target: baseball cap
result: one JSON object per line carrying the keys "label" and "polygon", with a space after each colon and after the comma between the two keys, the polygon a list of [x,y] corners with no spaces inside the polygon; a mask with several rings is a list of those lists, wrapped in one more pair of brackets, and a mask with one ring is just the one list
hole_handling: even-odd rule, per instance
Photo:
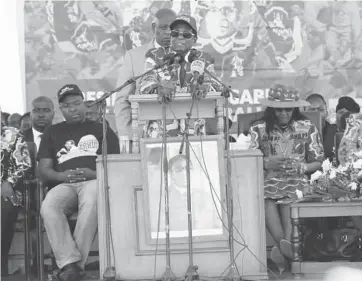
{"label": "baseball cap", "polygon": [[61,101],[66,95],[70,94],[74,95],[78,95],[82,97],[83,99],[83,94],[79,87],[77,85],[73,84],[67,84],[60,89],[57,94],[58,98],[58,102],[62,102]]}
{"label": "baseball cap", "polygon": [[170,26],[171,30],[172,30],[174,26],[178,23],[182,23],[181,22],[185,23],[191,27],[195,35],[197,36],[197,27],[195,18],[192,17],[188,15],[179,15],[171,24]]}

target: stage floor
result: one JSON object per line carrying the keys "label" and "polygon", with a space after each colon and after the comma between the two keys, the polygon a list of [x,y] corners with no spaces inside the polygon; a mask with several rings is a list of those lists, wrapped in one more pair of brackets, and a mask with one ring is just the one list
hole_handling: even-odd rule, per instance
{"label": "stage floor", "polygon": [[[286,272],[281,275],[281,276],[277,273],[275,273],[276,276],[270,273],[269,276],[269,280],[274,280],[293,281],[297,280],[302,281],[321,281],[324,279],[320,276],[304,276],[300,278],[294,280],[291,274],[292,273]],[[16,274],[18,275],[13,275],[8,277],[4,277],[0,279],[3,281],[26,281],[26,279],[24,275]],[[82,280],[84,281],[100,281],[98,272],[87,272],[87,279]],[[219,279],[213,278],[206,278],[200,277],[200,281],[215,281]],[[34,278],[30,279],[33,281],[38,281],[38,279]],[[124,280],[122,281],[126,281],[128,280]],[[131,280],[134,281],[136,280]]]}

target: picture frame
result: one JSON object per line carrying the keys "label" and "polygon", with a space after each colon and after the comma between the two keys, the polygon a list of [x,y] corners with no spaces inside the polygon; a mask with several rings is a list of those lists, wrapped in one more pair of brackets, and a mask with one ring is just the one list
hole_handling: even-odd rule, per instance
{"label": "picture frame", "polygon": [[[162,145],[162,139],[141,139],[140,146],[143,183],[142,194],[137,194],[137,205],[136,210],[139,239],[139,252],[152,251],[156,243],[165,245],[165,220],[164,213],[165,191],[163,167],[166,161],[168,168],[168,179],[170,223],[170,242],[178,245],[172,249],[177,250],[187,249],[188,235],[187,218],[186,158],[185,153],[186,143],[184,144],[182,154],[180,154],[182,139],[177,137],[167,139],[167,161],[163,160]],[[189,136],[190,150],[190,173],[193,229],[193,239],[196,249],[207,249],[212,245],[216,248],[223,249],[227,248],[227,233],[223,226],[227,221],[226,209],[225,184],[224,139],[220,136]],[[162,194],[159,193],[162,186]]]}

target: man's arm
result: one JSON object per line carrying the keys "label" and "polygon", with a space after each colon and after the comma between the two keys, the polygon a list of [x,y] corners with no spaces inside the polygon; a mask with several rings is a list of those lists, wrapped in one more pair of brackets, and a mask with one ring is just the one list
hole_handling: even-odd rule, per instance
{"label": "man's arm", "polygon": [[58,172],[54,170],[54,164],[52,159],[46,158],[42,158],[41,160],[40,158],[38,169],[39,167],[39,172],[42,178],[46,183],[46,181],[63,182],[64,180],[64,178],[61,172]]}
{"label": "man's arm", "polygon": [[[136,87],[134,82],[133,84],[127,86],[116,94],[115,109],[115,118],[117,133],[121,140],[128,140],[132,139],[131,109],[130,103],[128,99],[129,95],[135,94]],[[125,55],[124,62],[120,70],[119,77],[117,81],[117,86],[121,86],[123,84],[129,79],[134,77],[132,58],[128,51]]]}
{"label": "man's arm", "polygon": [[96,171],[93,171],[87,168],[73,170],[69,170],[62,172],[55,171],[53,167],[53,160],[48,158],[42,158],[39,162],[39,172],[44,182],[49,182],[72,183],[81,182],[87,180],[91,180],[96,178]]}
{"label": "man's arm", "polygon": [[[152,94],[157,87],[158,89],[159,83],[156,71],[153,71],[146,75],[142,78],[141,79],[139,87],[140,94]],[[151,70],[153,68],[157,65],[156,56],[156,52],[160,50],[156,49],[151,49],[146,53],[145,58],[145,65],[144,72]]]}

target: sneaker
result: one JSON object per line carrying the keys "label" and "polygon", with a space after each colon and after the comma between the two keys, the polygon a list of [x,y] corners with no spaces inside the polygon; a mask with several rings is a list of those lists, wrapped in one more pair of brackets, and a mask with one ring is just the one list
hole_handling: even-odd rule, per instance
{"label": "sneaker", "polygon": [[74,263],[70,263],[72,264],[69,264],[60,269],[58,273],[57,272],[57,277],[59,281],[78,281],[82,279],[81,275],[80,274],[80,270],[78,266]]}

